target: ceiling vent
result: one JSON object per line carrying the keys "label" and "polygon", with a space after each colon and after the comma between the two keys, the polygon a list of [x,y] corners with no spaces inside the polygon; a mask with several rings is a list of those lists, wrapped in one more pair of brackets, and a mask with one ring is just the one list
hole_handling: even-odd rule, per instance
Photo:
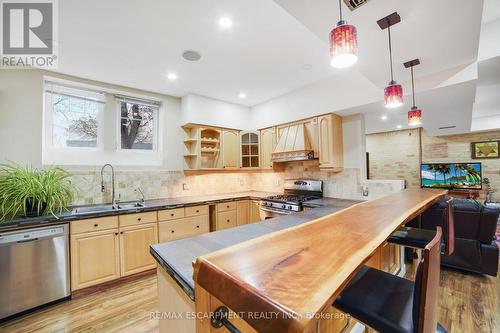
{"label": "ceiling vent", "polygon": [[194,50],[188,50],[183,52],[182,56],[185,60],[192,61],[196,61],[200,60],[201,56],[200,53]]}
{"label": "ceiling vent", "polygon": [[344,0],[345,3],[351,10],[352,11],[358,8],[368,2],[370,0]]}

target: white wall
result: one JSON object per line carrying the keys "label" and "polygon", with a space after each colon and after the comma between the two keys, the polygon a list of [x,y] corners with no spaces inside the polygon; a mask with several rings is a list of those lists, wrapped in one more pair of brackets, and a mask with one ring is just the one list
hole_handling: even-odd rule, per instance
{"label": "white wall", "polygon": [[206,124],[219,127],[230,128],[245,130],[252,130],[251,118],[250,113],[250,108],[243,106],[213,99],[198,95],[191,94],[183,97],[182,100],[182,124],[193,123],[202,124]]}
{"label": "white wall", "polygon": [[[167,170],[183,170],[182,151],[182,131],[180,127],[181,115],[181,102],[179,98],[158,94],[149,93],[139,90],[87,80],[40,70],[1,70],[0,80],[0,164],[10,160],[22,164],[30,164],[36,167],[42,167],[43,110],[43,88],[44,76],[48,76],[101,87],[108,89],[131,94],[147,96],[161,100],[162,106],[160,120],[164,131],[159,138],[161,150],[161,160],[152,168]],[[150,168],[152,167],[145,166],[140,156],[124,155],[128,153],[113,152],[116,140],[114,134],[105,136],[106,140],[103,145],[109,150],[101,154],[89,155],[86,166],[101,165],[105,163],[114,163],[118,165]],[[107,100],[109,107],[106,107],[104,119],[104,131],[116,133],[116,105],[112,98]],[[73,156],[64,156],[63,161],[70,162]],[[47,161],[52,161],[55,156]]]}

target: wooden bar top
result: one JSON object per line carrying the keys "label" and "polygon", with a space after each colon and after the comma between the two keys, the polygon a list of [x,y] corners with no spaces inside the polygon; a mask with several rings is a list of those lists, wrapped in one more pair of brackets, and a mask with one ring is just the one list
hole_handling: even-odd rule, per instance
{"label": "wooden bar top", "polygon": [[348,281],[379,246],[399,227],[421,213],[446,194],[447,190],[420,189],[418,190],[406,190],[378,199],[358,204],[316,220],[254,239],[199,257],[194,264],[194,278],[195,282],[238,314],[257,331],[263,333],[290,332],[313,332],[316,320],[313,316],[322,312],[330,306]]}

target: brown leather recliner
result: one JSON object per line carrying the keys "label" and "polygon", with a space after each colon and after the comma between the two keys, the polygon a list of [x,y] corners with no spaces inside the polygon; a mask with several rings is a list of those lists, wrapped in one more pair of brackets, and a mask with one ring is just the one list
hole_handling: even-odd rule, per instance
{"label": "brown leather recliner", "polygon": [[[441,255],[441,265],[495,276],[497,275],[499,259],[499,249],[495,241],[495,233],[500,210],[496,208],[487,207],[475,200],[463,199],[454,199],[453,203],[454,213],[455,245],[455,251],[451,256]],[[437,225],[442,227],[445,220],[445,216],[446,200],[444,198],[422,214],[420,218],[420,228],[435,230]],[[412,221],[414,225],[416,221]]]}

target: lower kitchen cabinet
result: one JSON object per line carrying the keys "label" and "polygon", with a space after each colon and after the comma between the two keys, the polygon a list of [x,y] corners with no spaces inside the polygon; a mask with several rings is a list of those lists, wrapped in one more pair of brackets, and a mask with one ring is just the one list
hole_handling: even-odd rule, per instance
{"label": "lower kitchen cabinet", "polygon": [[400,246],[395,244],[387,243],[387,242],[379,247],[365,264],[365,265],[381,270],[391,273],[396,273],[400,267]]}
{"label": "lower kitchen cabinet", "polygon": [[230,228],[238,226],[237,225],[237,210],[230,210],[232,211],[227,211],[219,212],[217,215],[216,230],[221,230]]}
{"label": "lower kitchen cabinet", "polygon": [[84,233],[71,236],[71,289],[76,290],[116,279],[120,277],[119,233],[117,228],[108,230]]}
{"label": "lower kitchen cabinet", "polygon": [[159,241],[160,243],[188,237],[195,236],[201,234],[210,232],[210,226],[209,219],[208,215],[199,215],[201,216],[188,217],[174,220],[164,221],[160,221],[158,226],[159,230]]}
{"label": "lower kitchen cabinet", "polygon": [[242,200],[237,202],[237,224],[238,226],[247,224],[249,223],[250,213],[250,200]]}
{"label": "lower kitchen cabinet", "polygon": [[249,223],[252,223],[261,221],[260,214],[260,201],[258,200],[251,200],[250,205],[250,214]]}
{"label": "lower kitchen cabinet", "polygon": [[126,276],[150,269],[155,268],[156,266],[156,262],[150,254],[149,246],[158,242],[158,227],[156,223],[150,223],[150,224],[120,228],[120,268],[121,276]]}

